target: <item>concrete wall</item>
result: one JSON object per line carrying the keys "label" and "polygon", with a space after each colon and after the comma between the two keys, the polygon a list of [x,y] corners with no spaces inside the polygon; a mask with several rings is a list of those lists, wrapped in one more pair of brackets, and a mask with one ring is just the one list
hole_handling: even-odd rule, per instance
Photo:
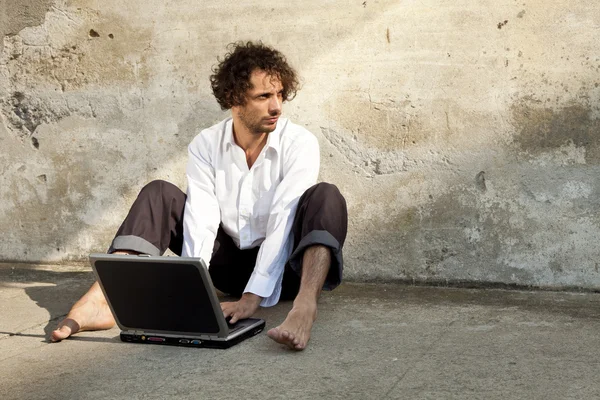
{"label": "concrete wall", "polygon": [[600,287],[600,119],[600,3],[591,1],[499,0],[491,1],[293,0],[284,2],[160,0],[0,0],[0,34],[4,35],[0,60],[0,216],[0,260],[57,262],[82,259],[91,251],[104,251],[140,187],[151,179],[164,178],[185,188],[184,170],[187,144],[199,130],[225,117],[210,94],[208,79],[211,67],[229,42],[242,39],[262,40],[282,50],[304,78],[303,90],[286,108],[286,115],[311,130],[320,139],[322,154],[321,179],[337,184],[347,198],[350,212],[350,230],[345,251],[348,278],[357,279],[502,282],[527,285]]}

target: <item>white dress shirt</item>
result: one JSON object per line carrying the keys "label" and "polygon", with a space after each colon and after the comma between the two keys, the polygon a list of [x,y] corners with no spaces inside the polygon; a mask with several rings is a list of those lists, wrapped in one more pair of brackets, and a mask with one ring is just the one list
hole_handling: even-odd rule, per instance
{"label": "white dress shirt", "polygon": [[299,198],[310,187],[316,183],[319,171],[320,157],[318,141],[309,131],[281,117],[274,131],[268,134],[267,142],[252,167],[248,168],[245,152],[235,142],[232,129],[233,119],[229,118],[199,133],[188,146],[189,157],[186,171],[188,186],[183,225],[184,237],[182,256],[200,257],[209,265],[219,223],[240,249],[247,249],[260,246],[254,270],[244,291],[263,297],[261,307],[276,305],[279,299],[284,266],[292,251],[293,241],[291,230]]}

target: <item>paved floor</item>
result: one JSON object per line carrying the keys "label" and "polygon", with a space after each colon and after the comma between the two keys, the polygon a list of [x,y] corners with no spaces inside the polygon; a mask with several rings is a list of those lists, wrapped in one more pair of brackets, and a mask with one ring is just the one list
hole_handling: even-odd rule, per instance
{"label": "paved floor", "polygon": [[[271,341],[264,333],[228,350],[193,349],[120,343],[117,329],[100,332],[88,332],[58,344],[48,344],[44,338],[92,282],[90,269],[72,267],[50,268],[0,264],[0,399],[160,399],[167,398],[200,399],[381,399],[600,399],[600,295],[594,294],[414,287],[408,286],[346,284],[322,297],[318,322],[308,349],[299,353],[292,352]],[[285,303],[260,312],[270,328],[281,321],[292,304]]]}

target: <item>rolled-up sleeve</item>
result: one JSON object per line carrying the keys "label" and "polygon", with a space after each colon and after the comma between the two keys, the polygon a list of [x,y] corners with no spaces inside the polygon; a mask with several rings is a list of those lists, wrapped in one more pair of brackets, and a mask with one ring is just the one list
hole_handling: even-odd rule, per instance
{"label": "rolled-up sleeve", "polygon": [[201,132],[188,146],[188,161],[186,171],[188,185],[187,196],[184,213],[183,226],[184,241],[182,255],[186,257],[199,257],[203,259],[207,266],[209,265],[220,220],[220,208],[215,193],[215,171],[211,161],[211,149],[208,141]]}
{"label": "rolled-up sleeve", "polygon": [[308,135],[290,147],[283,156],[283,178],[275,192],[270,210],[265,239],[261,245],[254,270],[244,291],[264,297],[260,305],[266,307],[274,305],[278,302],[281,291],[281,284],[285,264],[292,251],[293,241],[291,231],[299,199],[305,191],[316,183],[318,177],[320,162],[320,157],[318,141],[314,136]]}

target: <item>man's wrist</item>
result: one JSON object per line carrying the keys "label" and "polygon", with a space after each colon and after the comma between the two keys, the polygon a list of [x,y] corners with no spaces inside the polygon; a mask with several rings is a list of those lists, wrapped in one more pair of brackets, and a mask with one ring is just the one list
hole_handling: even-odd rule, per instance
{"label": "man's wrist", "polygon": [[258,306],[262,300],[262,296],[261,298],[260,296],[250,292],[245,292],[247,293],[243,293],[241,300],[248,302],[254,305]]}

